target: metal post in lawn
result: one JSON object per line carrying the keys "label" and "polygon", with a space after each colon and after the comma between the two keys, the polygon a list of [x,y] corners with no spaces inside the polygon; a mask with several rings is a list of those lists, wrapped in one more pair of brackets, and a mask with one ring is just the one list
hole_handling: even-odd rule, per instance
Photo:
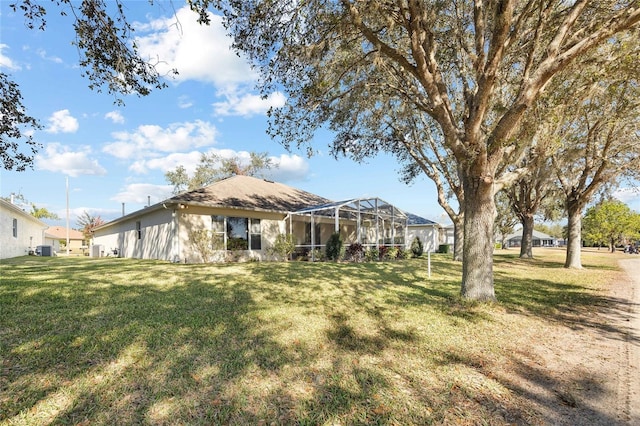
{"label": "metal post in lawn", "polygon": [[430,280],[431,276],[431,255],[430,257],[431,251],[428,251],[428,277]]}

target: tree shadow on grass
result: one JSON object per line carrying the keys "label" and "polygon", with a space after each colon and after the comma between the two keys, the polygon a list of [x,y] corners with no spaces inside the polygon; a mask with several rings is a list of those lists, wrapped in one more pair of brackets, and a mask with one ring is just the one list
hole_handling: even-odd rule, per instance
{"label": "tree shadow on grass", "polygon": [[[256,308],[251,293],[239,285],[220,285],[214,282],[190,280],[165,288],[138,269],[144,264],[132,265],[125,263],[118,270],[99,264],[62,265],[57,272],[55,263],[40,264],[50,270],[35,269],[20,276],[20,281],[13,281],[10,274],[4,275],[0,298],[2,338],[2,389],[12,398],[0,400],[0,421],[23,418],[28,424],[31,412],[45,422],[105,424],[171,423],[177,419],[190,423],[228,423],[243,404],[237,395],[228,392],[228,384],[252,374],[267,374],[293,361],[293,351],[274,339],[253,314]],[[85,274],[91,281],[82,282]],[[109,272],[103,276],[95,270]]]}

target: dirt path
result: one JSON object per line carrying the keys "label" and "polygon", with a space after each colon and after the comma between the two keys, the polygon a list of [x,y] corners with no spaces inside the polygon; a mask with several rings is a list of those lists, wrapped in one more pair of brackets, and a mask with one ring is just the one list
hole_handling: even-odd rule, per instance
{"label": "dirt path", "polygon": [[516,424],[567,426],[583,425],[596,426],[619,426],[640,425],[640,257],[634,256],[620,260],[621,272],[612,272],[612,282],[607,294],[603,295],[601,303],[590,312],[566,312],[556,325],[551,325],[545,334],[539,336],[532,342],[523,346],[514,362],[503,365],[505,378],[537,413],[527,421],[515,421]]}
{"label": "dirt path", "polygon": [[635,258],[620,260],[620,265],[625,271],[629,279],[630,288],[625,291],[621,291],[622,295],[629,301],[627,310],[627,315],[623,315],[622,320],[627,322],[627,338],[623,354],[626,359],[627,369],[621,364],[622,371],[620,377],[620,397],[627,400],[625,410],[628,416],[629,424],[640,425],[640,259]]}
{"label": "dirt path", "polygon": [[522,353],[518,387],[537,412],[535,424],[566,426],[582,425],[599,426],[617,426],[640,425],[640,257],[635,256],[619,261],[624,272],[614,273],[608,293],[593,313],[568,314],[558,327],[551,327],[548,334],[539,338]]}

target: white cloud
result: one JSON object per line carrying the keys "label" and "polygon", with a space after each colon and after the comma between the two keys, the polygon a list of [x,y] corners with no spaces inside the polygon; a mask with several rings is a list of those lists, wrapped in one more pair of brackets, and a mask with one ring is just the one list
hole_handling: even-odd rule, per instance
{"label": "white cloud", "polygon": [[188,96],[184,95],[178,98],[178,107],[182,109],[186,109],[192,107],[193,105],[193,103]]}
{"label": "white cloud", "polygon": [[253,115],[266,113],[270,107],[280,107],[284,106],[286,99],[285,95],[280,92],[274,92],[265,99],[258,95],[246,94],[241,96],[233,95],[227,96],[227,100],[223,102],[218,102],[213,104],[214,112],[219,115],[237,115],[249,117]]}
{"label": "white cloud", "polygon": [[46,131],[50,133],[73,133],[77,131],[79,127],[78,121],[75,117],[71,116],[69,109],[65,109],[54,112],[51,117],[48,118],[50,125]]}
{"label": "white cloud", "polygon": [[106,113],[104,118],[106,119],[110,119],[113,123],[121,124],[125,122],[125,120],[121,113],[118,111],[112,111],[107,113]]}
{"label": "white cloud", "polygon": [[[149,159],[143,159],[135,162],[130,166],[129,170],[133,172],[141,174],[149,172],[151,170],[158,170],[164,173],[170,170],[174,170],[177,166],[182,165],[189,176],[193,176],[203,153],[199,151],[192,151],[188,153],[174,153],[167,156]],[[281,154],[283,155],[270,157],[274,167],[264,173],[265,177],[280,182],[298,181],[305,178],[308,174],[309,170],[309,165],[305,159],[297,155]],[[213,154],[223,158],[238,158],[241,162],[249,164],[250,159],[250,152],[246,151],[237,151],[230,149],[220,149],[212,148],[205,153],[209,154]]]}
{"label": "white cloud", "polygon": [[[152,205],[171,197],[173,188],[171,185],[159,185],[143,183],[132,183],[134,184],[129,184],[113,197],[110,199],[114,201],[135,204],[139,204],[146,206],[148,201],[148,197],[151,197],[150,201]],[[141,206],[139,206],[130,211],[136,210]]]}
{"label": "white cloud", "polygon": [[301,180],[307,177],[309,170],[309,165],[305,159],[297,155],[282,154],[278,157],[270,157],[276,167],[267,172],[266,175],[272,180],[280,182],[293,182]]}
{"label": "white cloud", "polygon": [[626,187],[624,188],[620,188],[615,191],[613,195],[617,199],[628,205],[631,209],[640,212],[640,187]]}
{"label": "white cloud", "polygon": [[174,77],[177,81],[194,80],[214,83],[219,89],[225,89],[240,84],[254,82],[258,76],[251,68],[246,60],[236,55],[231,49],[231,39],[227,36],[220,16],[210,14],[211,25],[201,25],[197,23],[197,16],[186,6],[176,11],[176,16],[154,20],[146,24],[140,23],[135,24],[137,32],[146,34],[136,39],[136,43],[142,56],[152,61],[158,61],[157,68],[160,73],[168,74],[171,69],[176,68],[180,74]]}
{"label": "white cloud", "polygon": [[130,171],[140,174],[146,173],[150,170],[159,170],[163,172],[173,170],[180,165],[184,166],[188,174],[193,174],[200,160],[202,153],[198,151],[193,151],[188,153],[174,153],[164,157],[149,159],[144,159],[136,161],[129,167]]}
{"label": "white cloud", "polygon": [[158,157],[158,153],[173,153],[182,151],[192,148],[212,145],[216,143],[217,129],[212,124],[199,120],[192,122],[172,123],[166,129],[156,125],[141,125],[133,132],[115,132],[111,134],[115,141],[104,146],[103,151],[121,159],[128,159],[135,156],[150,157]]}
{"label": "white cloud", "polygon": [[0,43],[0,68],[6,68],[12,71],[16,71],[21,69],[21,67],[13,61],[10,57],[6,56],[3,52],[3,49],[8,48],[9,46],[5,44]]}
{"label": "white cloud", "polygon": [[81,175],[105,175],[106,171],[96,160],[90,158],[91,151],[91,147],[87,146],[80,147],[78,151],[71,151],[69,147],[63,146],[57,143],[51,143],[46,146],[44,153],[36,155],[36,167],[41,170],[63,173],[74,178]]}
{"label": "white cloud", "polygon": [[38,49],[36,53],[43,59],[46,60],[56,63],[63,63],[63,60],[60,58],[55,56],[51,56],[47,55],[47,52],[43,49]]}

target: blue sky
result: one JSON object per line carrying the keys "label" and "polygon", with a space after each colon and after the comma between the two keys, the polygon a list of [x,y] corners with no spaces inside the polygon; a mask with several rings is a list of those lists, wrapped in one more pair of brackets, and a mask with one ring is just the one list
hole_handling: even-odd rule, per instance
{"label": "blue sky", "polygon": [[[112,95],[90,91],[78,65],[79,54],[73,43],[72,17],[60,15],[53,3],[45,2],[49,9],[46,32],[27,29],[22,15],[11,11],[6,1],[0,1],[0,68],[18,82],[29,114],[39,119],[44,129],[35,133],[35,138],[43,144],[32,169],[20,173],[0,170],[0,196],[21,193],[30,201],[59,215],[63,220],[47,222],[63,225],[66,214],[66,180],[68,176],[71,227],[84,211],[107,220],[120,217],[123,202],[127,213],[144,207],[150,195],[152,205],[172,195],[163,173],[183,164],[189,172],[195,168],[202,153],[213,152],[223,156],[248,156],[248,151],[267,152],[278,167],[271,172],[271,179],[335,200],[377,196],[404,210],[441,223],[450,222],[436,201],[435,186],[426,178],[419,178],[411,187],[399,181],[398,166],[393,157],[381,155],[361,165],[346,159],[336,160],[328,155],[331,134],[318,134],[312,144],[317,154],[307,159],[305,150],[289,152],[266,135],[268,107],[282,105],[286,100],[282,93],[274,93],[266,100],[261,100],[254,88],[256,76],[245,61],[230,50],[230,41],[216,16],[209,27],[196,24],[196,16],[185,7],[174,10],[168,1],[155,1],[152,8],[147,1],[125,2],[129,19],[135,22],[137,41],[143,55],[161,60],[159,70],[163,72],[176,67],[181,74],[167,81],[169,87],[145,97],[126,96],[124,108],[116,106]],[[620,197],[636,210],[640,210],[638,193],[629,193]]]}
{"label": "blue sky", "polygon": [[[377,196],[404,210],[441,222],[448,222],[437,202],[433,182],[421,177],[411,187],[399,181],[398,166],[392,157],[382,155],[361,165],[346,159],[336,160],[328,155],[331,134],[318,134],[312,145],[318,154],[308,159],[304,150],[289,152],[266,134],[268,106],[285,103],[284,94],[276,93],[262,101],[254,89],[256,76],[247,63],[229,49],[230,41],[217,18],[210,27],[196,24],[196,15],[185,8],[177,9],[178,28],[169,2],[156,2],[152,8],[147,1],[125,2],[130,21],[135,21],[137,40],[143,54],[162,60],[160,72],[176,67],[180,75],[167,81],[169,87],[145,97],[127,96],[124,107],[115,106],[112,95],[90,91],[78,65],[79,55],[73,43],[72,17],[61,17],[53,3],[48,3],[47,30],[27,30],[22,14],[11,12],[7,1],[0,3],[0,68],[19,83],[25,106],[45,127],[34,135],[43,145],[36,159],[34,169],[19,173],[1,170],[0,196],[20,193],[39,207],[44,207],[66,219],[66,176],[69,180],[70,223],[74,228],[76,217],[85,211],[109,221],[120,216],[123,202],[127,213],[145,207],[149,195],[152,205],[172,195],[163,174],[181,164],[193,171],[202,153],[247,156],[250,151],[267,152],[277,166],[269,178],[337,201],[364,196]],[[62,220],[48,223],[64,224]]]}

